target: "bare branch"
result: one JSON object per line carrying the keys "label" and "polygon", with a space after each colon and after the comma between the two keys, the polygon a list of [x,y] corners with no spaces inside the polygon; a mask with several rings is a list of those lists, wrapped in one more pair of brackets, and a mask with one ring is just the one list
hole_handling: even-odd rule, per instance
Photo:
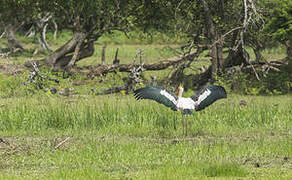
{"label": "bare branch", "polygon": [[66,138],[53,148],[55,149],[56,150],[66,143],[70,138],[71,137],[68,137]]}
{"label": "bare branch", "polygon": [[100,76],[107,73],[119,71],[120,72],[131,72],[133,68],[137,68],[142,65],[143,69],[148,70],[162,70],[167,68],[171,66],[177,65],[179,63],[186,61],[193,61],[195,57],[196,57],[204,50],[208,49],[209,46],[198,46],[198,49],[196,50],[191,51],[190,53],[178,56],[158,62],[146,64],[142,62],[142,64],[135,64],[135,63],[140,51],[138,50],[135,56],[132,64],[124,64],[104,65],[93,66],[80,68],[75,69],[77,73],[87,74],[88,76],[94,78],[92,77]]}
{"label": "bare branch", "polygon": [[53,37],[55,41],[57,38],[58,26],[54,18],[53,17],[52,22],[54,26],[54,34]]}
{"label": "bare branch", "polygon": [[47,79],[51,81],[53,81],[57,83],[59,83],[59,80],[57,79],[52,78],[48,76],[44,76],[40,74],[40,71],[36,62],[34,61],[32,61],[30,62],[33,69],[33,71],[29,73],[28,78],[29,80],[28,81],[23,83],[25,85],[32,83],[35,83],[37,78],[39,78],[41,80]]}
{"label": "bare branch", "polygon": [[[240,33],[240,39],[235,49],[237,49],[239,45],[243,51],[245,45],[244,42],[244,34],[246,31],[251,21],[253,21],[254,16],[257,22],[260,17],[258,13],[253,2],[253,0],[243,0],[244,16],[242,28],[242,30]],[[250,65],[256,76],[257,80],[260,80],[259,76],[254,67],[253,64],[251,64],[249,59],[245,57],[245,61]]]}
{"label": "bare branch", "polygon": [[3,38],[4,34],[5,36],[5,31],[0,35],[0,39]]}
{"label": "bare branch", "polygon": [[86,37],[86,34],[84,33],[80,33],[80,34],[77,41],[78,41],[74,51],[74,53],[71,60],[70,61],[67,65],[67,67],[71,67],[75,65],[76,61],[79,59],[81,47]]}
{"label": "bare branch", "polygon": [[120,59],[119,61],[118,56],[119,48],[117,48],[115,55],[115,57],[113,61],[113,64],[119,64],[120,63]]}
{"label": "bare branch", "polygon": [[104,65],[105,65],[105,58],[106,48],[106,44],[102,47],[101,60],[101,64]]}
{"label": "bare branch", "polygon": [[6,140],[4,138],[0,138],[0,143],[3,143],[9,146],[10,146],[10,143]]}
{"label": "bare branch", "polygon": [[213,46],[218,43],[220,42],[224,43],[224,38],[231,33],[236,30],[241,29],[244,27],[238,27],[231,29],[231,30],[224,34],[210,46]]}
{"label": "bare branch", "polygon": [[8,58],[10,53],[12,52],[10,51],[6,53],[0,53],[0,57],[3,58]]}

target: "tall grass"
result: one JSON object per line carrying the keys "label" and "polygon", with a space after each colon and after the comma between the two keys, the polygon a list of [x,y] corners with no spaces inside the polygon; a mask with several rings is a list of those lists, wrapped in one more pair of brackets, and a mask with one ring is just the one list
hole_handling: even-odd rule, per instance
{"label": "tall grass", "polygon": [[[186,138],[182,136],[180,120],[181,114],[170,110],[161,105],[151,101],[137,101],[131,96],[118,95],[106,96],[92,96],[60,97],[56,95],[37,95],[32,97],[10,98],[1,99],[0,116],[0,132],[3,138],[10,142],[10,146],[0,145],[2,158],[0,162],[0,179],[29,179],[33,176],[34,178],[57,179],[113,179],[119,178],[150,179],[183,179],[217,177],[226,178],[254,178],[260,176],[264,178],[292,177],[290,172],[292,152],[291,130],[292,124],[292,96],[263,97],[230,95],[227,99],[221,100],[204,110],[188,117],[189,121],[189,134]],[[68,135],[71,139],[58,149],[53,148]],[[240,106],[238,101],[244,98],[247,102],[247,106]]]}
{"label": "tall grass", "polygon": [[[108,96],[94,96],[90,95],[73,98],[65,98],[57,96],[44,94],[33,97],[11,98],[2,100],[3,107],[0,108],[0,130],[4,131],[25,129],[26,130],[41,130],[49,128],[64,129],[72,129],[87,128],[100,129],[113,126],[129,126],[132,128],[154,128],[163,132],[173,134],[180,126],[180,113],[172,111],[159,104],[149,101],[138,102],[131,96],[118,95]],[[216,102],[215,104],[200,112],[196,112],[193,116],[188,116],[193,133],[204,133],[221,132],[243,130],[282,130],[289,131],[292,124],[292,106],[290,96],[267,97],[260,97],[248,96],[250,97],[231,96],[229,99]],[[248,105],[243,107],[238,104],[241,97],[247,99]]]}

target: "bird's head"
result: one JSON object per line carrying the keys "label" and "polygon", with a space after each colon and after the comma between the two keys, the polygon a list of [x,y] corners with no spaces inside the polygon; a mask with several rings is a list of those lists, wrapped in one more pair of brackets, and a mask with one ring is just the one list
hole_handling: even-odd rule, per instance
{"label": "bird's head", "polygon": [[182,85],[181,83],[178,87],[177,92],[176,90],[176,95],[180,97],[182,97],[182,94],[184,90]]}

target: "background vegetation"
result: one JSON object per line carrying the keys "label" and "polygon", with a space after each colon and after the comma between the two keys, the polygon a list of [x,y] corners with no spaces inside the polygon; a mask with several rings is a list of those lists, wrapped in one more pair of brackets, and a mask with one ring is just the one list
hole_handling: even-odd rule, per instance
{"label": "background vegetation", "polygon": [[[230,179],[239,178],[288,179],[292,178],[292,98],[290,94],[292,86],[291,49],[291,1],[286,0],[258,1],[237,0],[233,1],[186,0],[178,1],[59,1],[3,0],[0,4],[0,179],[202,179],[215,178]],[[189,116],[189,136],[183,136],[180,120],[180,114],[151,101],[137,102],[132,95],[133,89],[156,83],[174,91],[177,85],[182,82],[186,90],[184,96],[191,96],[200,86],[211,83],[223,85],[227,90],[228,98],[217,102],[203,111],[195,112],[193,116]],[[136,68],[141,67],[140,58],[144,64],[167,62],[167,60],[194,53],[191,57],[161,70],[151,71],[145,70],[131,87],[106,96],[103,90],[126,84],[131,74],[118,68],[95,76],[90,76],[93,70],[103,67],[111,67],[118,48],[118,65],[132,65]],[[37,62],[38,76],[31,78],[36,69],[32,68],[31,62]],[[106,63],[102,64],[103,49]]]}

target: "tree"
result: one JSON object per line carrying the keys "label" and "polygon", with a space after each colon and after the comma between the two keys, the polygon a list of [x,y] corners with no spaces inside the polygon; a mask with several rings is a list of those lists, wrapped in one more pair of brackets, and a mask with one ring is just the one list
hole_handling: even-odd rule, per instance
{"label": "tree", "polygon": [[11,52],[21,51],[24,49],[22,45],[15,35],[15,31],[26,21],[26,19],[29,15],[29,13],[25,10],[32,4],[28,1],[16,0],[4,0],[0,2],[0,25],[3,27],[5,36],[7,38],[8,42],[8,47]]}
{"label": "tree", "polygon": [[[269,45],[273,45],[278,41],[286,45],[288,57],[291,50],[291,34],[291,3],[287,0],[282,1],[274,0],[266,2],[262,0],[184,0],[144,0],[140,1],[128,0],[115,0],[111,1],[105,0],[86,0],[82,1],[72,0],[65,1],[61,0],[44,0],[40,1],[28,0],[5,0],[0,2],[4,5],[0,7],[1,19],[6,22],[13,22],[16,18],[18,23],[28,19],[30,21],[39,17],[53,16],[57,24],[63,29],[72,30],[72,38],[45,58],[43,60],[44,63],[50,66],[55,70],[62,69],[69,69],[79,61],[92,55],[94,51],[94,42],[98,40],[103,34],[110,33],[115,30],[126,32],[134,28],[147,32],[160,31],[187,35],[188,41],[182,49],[186,58],[181,61],[177,61],[179,64],[175,68],[171,76],[178,81],[184,80],[184,69],[190,66],[194,59],[198,57],[208,47],[211,66],[201,74],[194,77],[199,80],[194,82],[200,86],[211,80],[216,80],[217,76],[223,73],[231,67],[241,65],[254,67],[249,54],[245,48],[250,47],[255,51],[257,64],[265,63],[260,52]],[[15,10],[18,13],[13,17],[12,15]],[[190,56],[194,49],[198,50]],[[40,27],[44,28],[45,24]]]}
{"label": "tree", "polygon": [[[173,3],[172,8],[174,9],[176,22],[180,27],[178,32],[187,34],[189,38],[189,45],[185,47],[193,48],[197,48],[200,46],[208,46],[212,64],[202,76],[205,78],[195,77],[203,81],[195,83],[205,84],[208,79],[216,80],[216,76],[222,74],[225,70],[225,68],[243,64],[248,65],[250,63],[249,55],[246,50],[246,46],[252,45],[248,40],[249,34],[257,32],[262,23],[261,15],[257,11],[255,2],[251,0],[232,0],[234,1],[219,0],[215,1],[211,0],[185,0],[178,3]],[[228,49],[227,57],[224,59],[223,52],[224,47]],[[254,44],[258,47],[259,42]]]}
{"label": "tree", "polygon": [[92,55],[94,51],[94,42],[98,40],[104,33],[111,32],[114,30],[124,31],[128,31],[135,19],[134,12],[139,4],[133,1],[113,0],[115,1],[101,0],[98,1],[94,0],[86,0],[82,1],[72,0],[65,1],[61,0],[55,0],[51,1],[47,0],[48,1],[39,1],[36,5],[41,11],[53,13],[56,18],[57,23],[62,24],[62,27],[68,29],[72,30],[73,34],[71,39],[44,59],[45,63],[51,66],[55,69],[69,68],[75,65],[77,61]]}
{"label": "tree", "polygon": [[[0,2],[1,3],[0,8],[0,21],[5,31],[5,36],[8,40],[8,46],[11,52],[19,51],[24,49],[20,42],[16,38],[15,34],[19,29],[24,30],[26,29],[21,27],[35,26],[37,28],[32,31],[37,30],[40,34],[39,41],[44,50],[51,50],[46,40],[46,33],[48,22],[53,16],[52,14],[40,8],[40,4],[38,1],[28,0],[5,0]],[[28,33],[33,29],[31,28]]]}
{"label": "tree", "polygon": [[265,8],[266,6],[265,17],[266,25],[264,29],[265,33],[272,39],[277,41],[286,46],[287,53],[287,57],[288,59],[292,59],[292,10],[292,2],[288,0],[271,0],[269,1],[263,1],[262,4]]}

